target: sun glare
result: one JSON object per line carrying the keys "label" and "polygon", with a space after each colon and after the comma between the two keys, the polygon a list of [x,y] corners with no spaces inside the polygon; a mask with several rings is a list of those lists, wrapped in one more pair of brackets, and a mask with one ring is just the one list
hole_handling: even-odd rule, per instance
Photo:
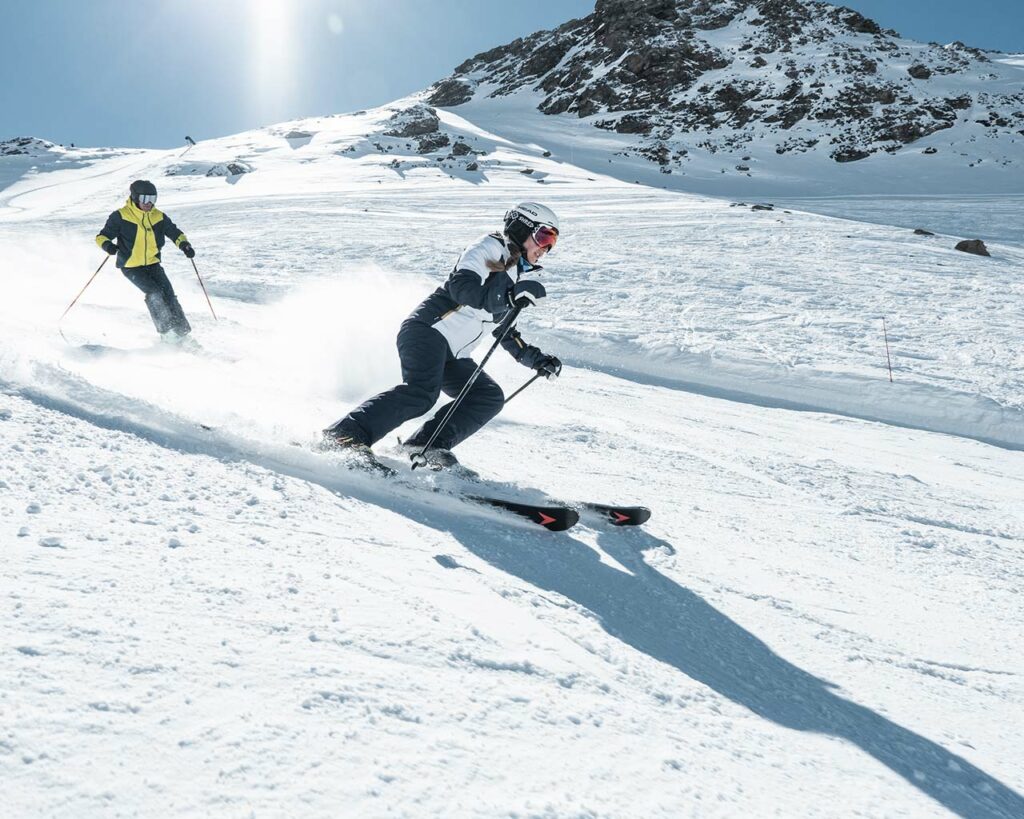
{"label": "sun glare", "polygon": [[250,87],[251,98],[261,117],[276,117],[284,115],[288,109],[289,98],[294,91],[296,79],[294,40],[295,19],[297,12],[296,5],[285,0],[251,0],[246,4],[250,17],[250,49],[253,81]]}

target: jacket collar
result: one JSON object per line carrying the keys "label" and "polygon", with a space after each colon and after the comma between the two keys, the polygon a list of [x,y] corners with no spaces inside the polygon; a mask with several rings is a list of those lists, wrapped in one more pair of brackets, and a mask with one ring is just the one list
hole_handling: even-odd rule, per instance
{"label": "jacket collar", "polygon": [[156,215],[160,215],[160,211],[154,206],[149,212],[143,211],[134,204],[129,196],[125,201],[125,206],[131,215],[140,222],[145,217],[149,217],[150,221]]}

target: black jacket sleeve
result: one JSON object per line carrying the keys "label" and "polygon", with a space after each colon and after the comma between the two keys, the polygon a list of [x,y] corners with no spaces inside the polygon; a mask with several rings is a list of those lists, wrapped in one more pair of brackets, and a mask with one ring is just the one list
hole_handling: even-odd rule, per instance
{"label": "black jacket sleeve", "polygon": [[182,231],[177,227],[165,212],[161,221],[162,231],[166,237],[180,247],[181,243],[187,241],[187,239]]}
{"label": "black jacket sleeve", "polygon": [[122,219],[119,211],[115,210],[108,217],[103,228],[95,239],[97,245],[102,248],[103,244],[108,241],[117,244],[119,236]]}
{"label": "black jacket sleeve", "polygon": [[504,312],[509,307],[508,294],[512,284],[512,278],[504,271],[493,272],[482,283],[479,274],[472,270],[462,269],[452,274],[447,283],[449,293],[457,303],[477,309],[483,309],[493,314]]}
{"label": "black jacket sleeve", "polygon": [[544,357],[544,353],[538,348],[526,343],[517,329],[513,327],[501,342],[501,346],[518,362],[532,369]]}

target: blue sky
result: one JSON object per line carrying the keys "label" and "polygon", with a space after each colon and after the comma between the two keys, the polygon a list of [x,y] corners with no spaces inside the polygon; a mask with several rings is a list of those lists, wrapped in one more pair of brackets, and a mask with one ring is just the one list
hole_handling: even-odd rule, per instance
{"label": "blue sky", "polygon": [[[0,140],[25,134],[78,145],[171,147],[182,144],[186,132],[197,139],[226,135],[295,117],[348,111],[384,103],[425,87],[475,53],[592,12],[593,0],[150,0],[136,4],[122,0],[3,0],[0,9]],[[915,40],[947,42],[956,39],[978,47],[1024,52],[1024,0],[852,0],[845,4]]]}

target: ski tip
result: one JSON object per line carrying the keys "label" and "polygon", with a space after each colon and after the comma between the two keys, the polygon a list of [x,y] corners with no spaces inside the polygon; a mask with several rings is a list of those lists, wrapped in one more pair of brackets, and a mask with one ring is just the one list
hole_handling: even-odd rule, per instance
{"label": "ski tip", "polygon": [[633,507],[627,516],[626,520],[622,521],[619,525],[641,525],[649,520],[651,516],[651,509],[644,507]]}
{"label": "ski tip", "polygon": [[641,506],[618,506],[590,503],[584,507],[601,515],[611,524],[617,526],[637,526],[647,522],[651,516],[651,510]]}

